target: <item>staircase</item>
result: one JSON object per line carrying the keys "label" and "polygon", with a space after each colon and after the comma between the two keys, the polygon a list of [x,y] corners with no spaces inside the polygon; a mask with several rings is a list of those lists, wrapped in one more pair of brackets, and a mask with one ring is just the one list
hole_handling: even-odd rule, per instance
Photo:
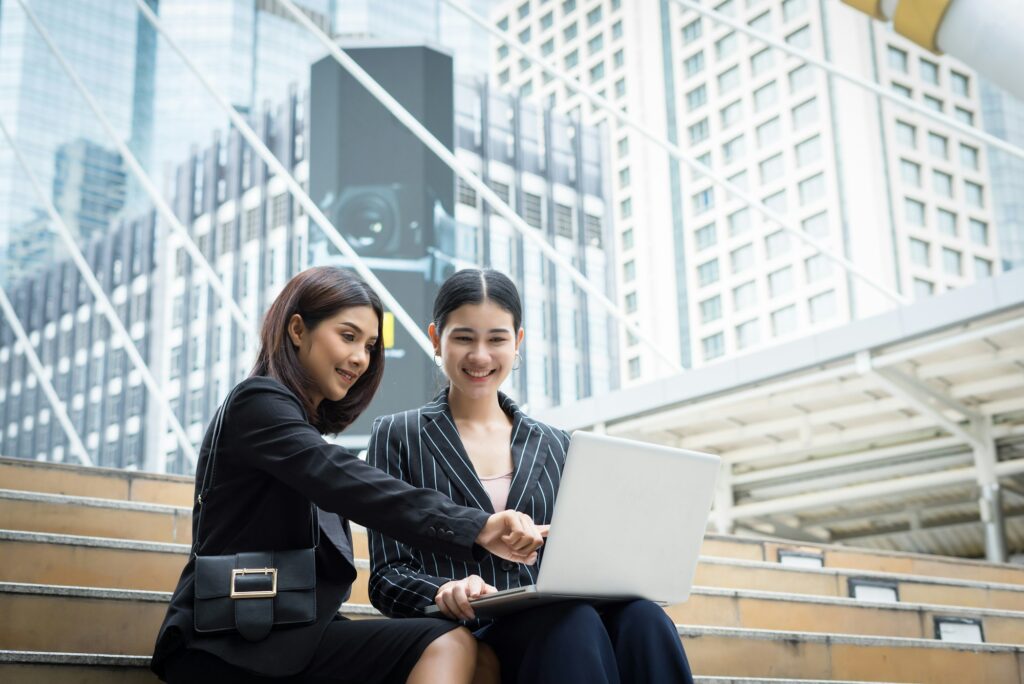
{"label": "staircase", "polygon": [[[776,540],[707,535],[690,602],[670,609],[700,683],[762,682],[1024,682],[1024,568],[958,559],[789,543]],[[190,545],[192,481],[188,478],[0,459],[0,682],[154,682],[147,666],[154,639]],[[355,552],[360,576],[343,613],[352,618],[377,617],[367,598],[368,557],[365,532],[355,530]]]}

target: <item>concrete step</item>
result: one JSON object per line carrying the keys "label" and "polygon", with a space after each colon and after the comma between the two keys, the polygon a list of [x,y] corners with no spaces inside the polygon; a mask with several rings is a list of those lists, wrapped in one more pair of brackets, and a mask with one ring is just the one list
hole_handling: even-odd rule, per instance
{"label": "concrete step", "polygon": [[[799,682],[817,681],[928,682],[932,684],[961,684],[965,682],[1024,682],[1024,652],[1019,647],[992,644],[968,645],[925,640],[819,634],[765,630],[733,629],[703,626],[678,626],[678,631],[686,646],[693,671],[707,682],[745,682],[761,680]],[[42,682],[155,682],[146,669],[148,657],[44,652],[0,651],[0,680]]]}
{"label": "concrete step", "polygon": [[858,636],[696,626],[679,626],[678,631],[685,644],[693,671],[704,677],[724,677],[727,681],[748,678],[790,678],[800,680],[841,680],[903,682],[926,682],[930,684],[995,683],[1024,683],[1024,650],[1016,646],[993,644],[956,644],[932,640]]}
{"label": "concrete step", "polygon": [[0,457],[0,487],[6,489],[87,497],[143,502],[191,508],[194,489],[194,478],[114,469],[50,463]]}
{"label": "concrete step", "polygon": [[[987,643],[1024,645],[1024,613],[974,609],[953,609],[917,604],[870,604],[848,599],[833,599],[761,592],[744,592],[696,588],[688,603],[667,610],[677,624],[695,624],[725,628],[753,629],[926,639],[936,639],[936,618],[978,620]],[[150,653],[171,593],[15,583],[0,583],[0,613],[8,618],[0,623],[0,649],[40,651],[59,650],[102,653],[144,655]],[[352,619],[377,618],[381,615],[369,604],[353,602],[344,604],[342,614]]]}
{"label": "concrete step", "polygon": [[191,508],[139,502],[0,489],[0,529],[187,544],[191,543]]}
{"label": "concrete step", "polygon": [[148,670],[150,657],[146,656],[125,656],[85,653],[0,651],[0,681],[22,684],[155,684],[160,680]]}

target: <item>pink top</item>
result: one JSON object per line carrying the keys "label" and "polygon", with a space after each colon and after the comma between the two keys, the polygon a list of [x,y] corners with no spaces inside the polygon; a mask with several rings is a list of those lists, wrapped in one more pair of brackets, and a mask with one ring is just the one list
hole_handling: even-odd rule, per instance
{"label": "pink top", "polygon": [[513,471],[506,474],[485,478],[479,478],[492,503],[494,512],[498,512],[506,510],[507,506],[507,501],[513,476]]}

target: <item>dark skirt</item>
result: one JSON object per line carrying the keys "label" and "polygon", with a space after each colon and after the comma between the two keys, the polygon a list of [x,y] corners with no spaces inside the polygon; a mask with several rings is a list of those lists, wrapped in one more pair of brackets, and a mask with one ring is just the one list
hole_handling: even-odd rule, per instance
{"label": "dark skirt", "polygon": [[432,618],[351,620],[338,616],[327,627],[310,663],[299,675],[283,678],[263,677],[233,666],[202,650],[185,648],[167,658],[165,669],[165,681],[174,684],[223,684],[249,682],[388,684],[403,684],[429,644],[439,637],[458,627],[458,623]]}

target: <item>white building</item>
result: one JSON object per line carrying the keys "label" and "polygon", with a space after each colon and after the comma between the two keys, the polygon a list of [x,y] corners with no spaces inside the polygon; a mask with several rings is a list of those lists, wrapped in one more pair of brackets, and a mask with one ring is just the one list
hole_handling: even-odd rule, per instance
{"label": "white building", "polygon": [[[992,200],[986,150],[978,143],[902,106],[891,104],[672,2],[622,2],[618,0],[509,0],[491,15],[495,22],[704,163],[746,189],[887,287],[910,297],[925,296],[985,278],[999,268],[998,242],[992,223]],[[612,125],[610,173],[616,216],[619,303],[645,330],[689,367],[887,310],[895,303],[861,282],[706,179],[702,179],[628,128]],[[950,58],[936,57],[840,3],[805,0],[725,0],[714,9],[965,122],[980,126],[980,90],[973,72]],[[548,99],[563,111],[578,109],[585,123],[608,118],[511,50],[497,46],[492,71],[499,84]],[[654,379],[664,372],[650,351],[621,332],[623,382]]]}

